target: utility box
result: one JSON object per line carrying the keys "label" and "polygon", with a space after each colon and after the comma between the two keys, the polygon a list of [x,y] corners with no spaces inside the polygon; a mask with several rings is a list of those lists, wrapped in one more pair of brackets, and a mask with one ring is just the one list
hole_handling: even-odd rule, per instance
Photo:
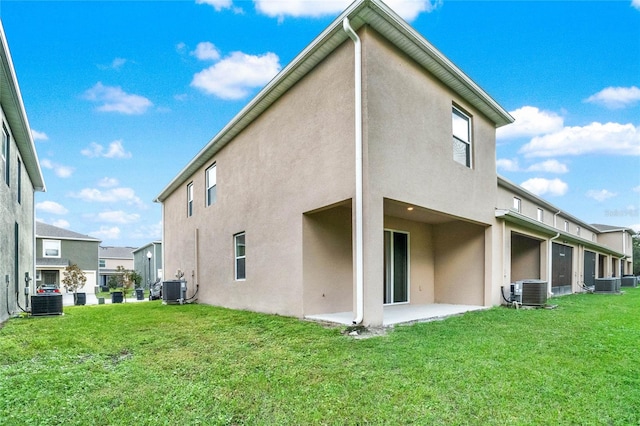
{"label": "utility box", "polygon": [[63,313],[63,298],[62,294],[46,294],[44,295],[37,295],[31,296],[31,316],[60,315]]}
{"label": "utility box", "polygon": [[547,281],[530,279],[522,281],[522,294],[521,301],[523,305],[532,306],[543,306],[547,303],[548,289],[548,285]]}
{"label": "utility box", "polygon": [[169,304],[181,304],[185,303],[186,295],[186,281],[180,280],[172,280],[170,281],[163,281],[162,286],[162,299],[164,303]]}
{"label": "utility box", "polygon": [[595,278],[595,284],[594,293],[617,293],[620,291],[621,281],[619,278],[612,277],[608,278]]}
{"label": "utility box", "polygon": [[637,287],[638,283],[638,279],[636,276],[632,275],[624,275],[621,279],[621,286],[624,287]]}

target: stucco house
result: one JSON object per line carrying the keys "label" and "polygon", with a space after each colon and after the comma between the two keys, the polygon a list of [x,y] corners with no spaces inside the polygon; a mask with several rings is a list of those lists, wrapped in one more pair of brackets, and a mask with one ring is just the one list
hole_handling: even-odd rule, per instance
{"label": "stucco house", "polygon": [[99,272],[98,285],[104,288],[108,287],[109,278],[118,274],[117,272],[118,266],[120,266],[127,270],[134,270],[134,257],[133,252],[136,248],[132,247],[108,246],[100,246],[99,249],[98,259],[99,263]]}
{"label": "stucco house", "polygon": [[34,256],[35,238],[34,226],[35,220],[35,192],[45,192],[45,185],[35,147],[3,26],[0,20],[0,323],[18,312],[20,308],[27,309],[28,298],[25,294],[25,286],[29,287],[32,295],[35,270]]}
{"label": "stucco house", "polygon": [[36,286],[43,284],[56,284],[64,291],[61,282],[65,268],[72,264],[76,264],[85,274],[87,279],[83,288],[79,291],[87,293],[94,293],[97,283],[98,263],[98,253],[100,240],[96,238],[37,221],[35,230],[36,238],[36,277],[35,282]]}
{"label": "stucco house", "polygon": [[[157,197],[163,208],[164,271],[182,270],[189,284],[188,297],[199,287],[198,299],[201,303],[351,324],[382,325],[429,316],[443,307],[448,314],[501,304],[501,288],[520,275],[547,279],[547,249],[556,240],[552,220],[579,221],[496,175],[496,128],[512,123],[513,118],[481,88],[380,0],[359,0],[351,5],[287,66],[179,172]],[[605,248],[585,235],[575,236],[561,232],[567,243],[595,249],[609,258],[622,254]],[[528,202],[549,210],[542,224],[530,219]],[[526,212],[513,210],[513,193],[525,199]],[[537,263],[524,271],[523,262],[536,256]],[[579,290],[579,278],[571,274],[571,289]],[[536,242],[520,243],[516,235],[526,235]],[[596,230],[579,222],[588,233]],[[512,252],[511,237],[517,240]]]}
{"label": "stucco house", "polygon": [[133,251],[134,261],[134,270],[143,278],[142,283],[143,287],[147,288],[158,279],[163,277],[162,256],[162,245],[161,241],[153,241],[138,248]]}

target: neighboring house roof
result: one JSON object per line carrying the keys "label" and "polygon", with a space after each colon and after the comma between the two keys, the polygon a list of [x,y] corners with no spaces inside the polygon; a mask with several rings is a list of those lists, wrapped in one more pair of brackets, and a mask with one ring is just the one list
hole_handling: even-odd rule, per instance
{"label": "neighboring house roof", "polygon": [[133,251],[136,249],[133,247],[113,247],[109,246],[105,247],[101,246],[99,248],[99,258],[104,259],[133,259]]}
{"label": "neighboring house roof", "polygon": [[602,224],[591,224],[591,226],[595,228],[601,233],[619,232],[626,231],[632,234],[633,234],[637,233],[633,229],[628,227],[614,226]]}
{"label": "neighboring house roof", "polygon": [[46,191],[44,180],[39,162],[25,109],[19,87],[17,78],[11,57],[3,26],[0,19],[0,102],[17,146],[20,152],[23,164],[36,191]]}
{"label": "neighboring house roof", "polygon": [[70,240],[93,241],[100,242],[101,240],[90,236],[78,233],[62,228],[47,224],[42,222],[36,221],[36,238],[49,238],[65,240]]}
{"label": "neighboring house roof", "polygon": [[525,189],[519,185],[499,175],[497,176],[498,184],[521,196],[535,200],[536,203],[546,208],[555,214],[557,213],[579,225],[583,228],[596,233],[602,232],[594,226],[587,223],[565,211],[562,210],[540,197]]}
{"label": "neighboring house roof", "polygon": [[369,25],[422,67],[434,75],[447,86],[484,114],[499,127],[513,122],[513,117],[474,82],[433,46],[421,35],[380,0],[358,0],[353,3],[314,40],[241,110],[179,173],[162,191],[156,198],[155,202],[162,202],[195,172],[209,161],[212,156],[228,143],[247,126],[331,53],[349,37],[343,29],[343,18],[349,18],[352,29],[357,30],[365,25]]}

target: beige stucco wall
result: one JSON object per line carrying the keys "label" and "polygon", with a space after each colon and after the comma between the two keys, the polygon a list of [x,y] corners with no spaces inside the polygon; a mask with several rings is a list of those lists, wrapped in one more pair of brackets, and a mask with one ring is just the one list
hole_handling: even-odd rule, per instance
{"label": "beige stucco wall", "polygon": [[[164,204],[164,227],[165,269],[169,277],[178,269],[184,270],[192,293],[195,280],[200,284],[199,301],[216,305],[296,316],[303,316],[303,213],[353,198],[354,185],[352,45],[345,43],[220,151],[192,179],[194,186],[194,212],[192,217],[186,217],[186,184],[170,195]],[[233,234],[246,231],[246,281],[234,281],[234,255]],[[205,208],[205,168],[215,162],[217,166],[217,203]],[[195,260],[196,252],[198,257],[198,271]]]}

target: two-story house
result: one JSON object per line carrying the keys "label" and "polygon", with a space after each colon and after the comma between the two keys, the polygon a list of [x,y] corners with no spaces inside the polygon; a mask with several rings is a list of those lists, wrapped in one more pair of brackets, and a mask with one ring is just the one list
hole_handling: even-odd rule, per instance
{"label": "two-story house", "polygon": [[108,287],[109,278],[117,275],[119,266],[127,270],[134,270],[134,259],[133,252],[135,248],[131,247],[105,246],[107,247],[99,246],[99,272],[98,285],[105,291]]}
{"label": "two-story house", "polygon": [[4,29],[0,20],[0,324],[12,315],[18,313],[20,308],[26,309],[29,300],[24,287],[28,287],[33,291],[33,278],[35,273],[34,254],[35,240],[34,233],[35,211],[35,191],[45,191],[45,185],[26,112],[24,107],[16,74],[12,61]]}
{"label": "two-story house", "polygon": [[[184,272],[191,297],[198,287],[198,301],[221,306],[346,323],[382,325],[433,316],[433,312],[454,313],[501,304],[501,288],[522,277],[548,280],[550,293],[579,289],[577,260],[571,260],[572,270],[554,270],[567,256],[567,246],[598,254],[610,259],[622,254],[597,243],[597,230],[496,175],[496,128],[512,123],[513,118],[480,87],[380,0],[362,0],[354,2],[239,112],[156,197],[163,207],[164,270]],[[571,231],[558,231],[555,224],[567,221]],[[514,209],[516,196],[522,204]]]}
{"label": "two-story house", "polygon": [[162,245],[161,241],[154,241],[138,248],[133,251],[134,261],[134,270],[143,278],[142,285],[147,288],[158,279],[163,278],[162,255]]}
{"label": "two-story house", "polygon": [[79,292],[93,293],[97,284],[98,262],[99,239],[37,221],[35,230],[36,240],[36,286],[43,284],[54,284],[62,288],[61,282],[65,268],[74,263],[85,273],[87,280],[84,287]]}

